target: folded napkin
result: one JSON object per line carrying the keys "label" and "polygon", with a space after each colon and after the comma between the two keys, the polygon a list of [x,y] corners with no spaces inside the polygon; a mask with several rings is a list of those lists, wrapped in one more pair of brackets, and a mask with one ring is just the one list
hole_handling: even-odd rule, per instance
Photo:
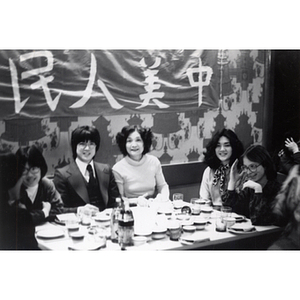
{"label": "folded napkin", "polygon": [[251,223],[247,222],[248,223],[237,223],[232,226],[231,225],[231,229],[238,231],[251,231],[255,229],[255,228]]}
{"label": "folded napkin", "polygon": [[63,223],[70,220],[77,220],[76,214],[74,213],[66,213],[64,214],[60,214],[55,217],[59,220],[57,221],[59,221]]}
{"label": "folded napkin", "polygon": [[210,241],[210,238],[206,236],[203,236],[203,234],[200,234],[196,232],[190,235],[184,236],[183,237],[182,235],[181,240],[186,242],[194,244],[195,243],[199,243],[203,242]]}

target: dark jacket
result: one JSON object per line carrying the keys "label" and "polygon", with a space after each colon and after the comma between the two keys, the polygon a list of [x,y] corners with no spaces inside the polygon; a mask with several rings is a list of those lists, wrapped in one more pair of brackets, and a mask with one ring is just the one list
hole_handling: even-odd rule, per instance
{"label": "dark jacket", "polygon": [[[46,221],[50,221],[54,220],[55,216],[64,212],[63,209],[63,203],[60,195],[56,189],[53,183],[50,179],[44,177],[39,182],[37,194],[33,203],[31,201],[28,196],[26,191],[26,187],[22,184],[21,193],[21,197],[20,202],[24,204],[31,215],[34,225],[38,225]],[[43,206],[42,202],[49,202],[51,205],[51,209],[48,217],[46,219],[43,210]]]}
{"label": "dark jacket", "polygon": [[[66,211],[72,212],[76,212],[78,206],[83,206],[89,203],[89,199],[86,182],[79,169],[76,163],[72,161],[72,163],[62,168],[56,170],[54,176],[53,180],[57,190],[61,195],[64,205]],[[109,165],[100,163],[94,162],[95,171],[96,173],[101,194],[103,200],[106,208],[111,208],[114,206],[115,200],[119,195],[119,191],[115,181],[115,179],[111,169]]]}
{"label": "dark jacket", "polygon": [[262,193],[255,193],[253,188],[246,188],[238,193],[235,191],[226,191],[222,198],[223,204],[224,205],[232,207],[232,210],[237,213],[245,216],[251,219],[253,225],[269,225],[274,224],[279,225],[277,218],[273,212],[273,207],[275,198],[279,190],[281,185],[276,181],[268,181],[264,187]]}

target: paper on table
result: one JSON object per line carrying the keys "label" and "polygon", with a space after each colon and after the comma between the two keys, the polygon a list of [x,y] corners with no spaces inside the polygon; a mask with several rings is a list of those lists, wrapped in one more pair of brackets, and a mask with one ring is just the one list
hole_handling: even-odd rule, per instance
{"label": "paper on table", "polygon": [[64,214],[60,214],[56,216],[59,221],[61,222],[65,222],[71,220],[77,220],[77,218],[75,214],[76,213],[66,213]]}

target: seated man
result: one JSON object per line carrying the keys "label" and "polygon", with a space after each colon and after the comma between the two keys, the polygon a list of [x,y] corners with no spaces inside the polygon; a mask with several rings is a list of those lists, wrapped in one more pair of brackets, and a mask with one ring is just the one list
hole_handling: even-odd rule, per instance
{"label": "seated man", "polygon": [[71,140],[71,144],[74,161],[68,165],[55,171],[54,178],[54,183],[64,203],[65,211],[77,213],[77,208],[84,206],[89,208],[95,211],[102,210],[113,207],[115,202],[116,197],[119,197],[119,192],[111,169],[109,165],[98,163],[93,160],[100,145],[100,134],[96,128],[88,126],[82,126],[75,129],[72,133]]}

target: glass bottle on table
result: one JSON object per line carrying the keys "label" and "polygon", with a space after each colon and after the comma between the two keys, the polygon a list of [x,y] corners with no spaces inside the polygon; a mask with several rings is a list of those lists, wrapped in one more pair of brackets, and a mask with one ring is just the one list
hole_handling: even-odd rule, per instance
{"label": "glass bottle on table", "polygon": [[114,243],[118,243],[118,219],[121,207],[121,200],[120,198],[116,198],[116,202],[111,215],[111,221],[110,225],[111,229],[111,241]]}
{"label": "glass bottle on table", "polygon": [[118,218],[118,240],[119,244],[121,247],[121,249],[125,249],[128,246],[132,246],[133,244],[134,228],[134,220],[133,213],[129,206],[129,201],[125,201],[121,198],[121,206]]}

